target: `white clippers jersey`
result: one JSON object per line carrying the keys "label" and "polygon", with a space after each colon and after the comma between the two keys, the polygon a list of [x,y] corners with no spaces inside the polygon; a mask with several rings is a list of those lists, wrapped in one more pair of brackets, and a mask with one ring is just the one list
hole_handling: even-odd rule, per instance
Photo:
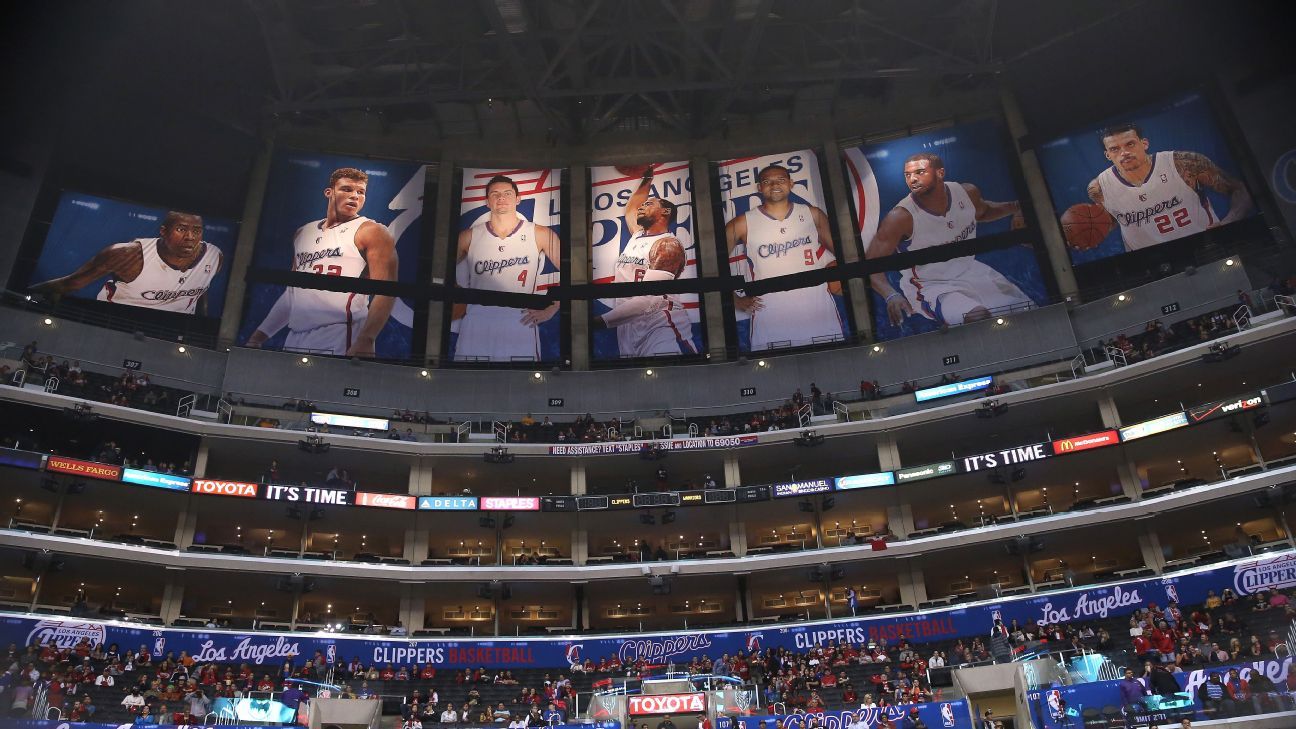
{"label": "white clippers jersey", "polygon": [[[937,215],[925,209],[909,194],[896,205],[910,213],[912,220],[912,235],[900,244],[899,251],[905,252],[935,247],[975,238],[977,225],[975,207],[963,185],[953,182],[944,182],[949,208],[944,215]],[[910,269],[909,275],[920,280],[958,279],[973,259],[971,256],[916,266]]]}
{"label": "white clippers jersey", "polygon": [[190,268],[183,270],[173,268],[163,261],[158,251],[159,238],[143,238],[132,241],[140,244],[143,261],[140,273],[133,281],[127,282],[109,279],[97,294],[97,300],[174,312],[194,313],[197,301],[207,292],[212,280],[219,271],[222,260],[222,253],[214,246],[204,242],[202,252]]}
{"label": "white clippers jersey", "polygon": [[[535,292],[537,274],[541,269],[541,255],[537,245],[535,224],[519,217],[515,227],[503,239],[497,236],[484,221],[472,227],[469,248],[461,267],[467,277],[457,283],[466,288],[531,294]],[[540,356],[537,328],[520,323],[525,310],[516,308],[468,304],[459,325],[454,354],[456,360],[483,359],[493,361],[539,360]]]}
{"label": "white clippers jersey", "polygon": [[[753,281],[823,268],[835,260],[834,254],[819,239],[810,207],[796,202],[785,219],[777,221],[758,207],[746,212],[747,234],[745,246]],[[774,346],[798,346],[842,339],[843,329],[839,313],[826,283],[815,286],[761,294],[762,309],[750,317],[750,349],[755,352]]]}
{"label": "white clippers jersey", "polygon": [[[691,322],[678,295],[666,295],[667,309],[643,314],[623,323],[616,328],[619,352],[623,356],[650,356],[664,354],[669,351],[645,351],[648,342],[658,342],[653,336],[655,330],[668,329],[673,340],[692,341]],[[641,230],[630,239],[617,259],[614,271],[614,283],[631,283],[643,281],[649,266],[648,257],[653,244],[662,239],[675,236],[670,233],[647,235]]]}
{"label": "white clippers jersey", "polygon": [[[293,271],[336,276],[361,277],[368,265],[355,244],[355,234],[362,225],[372,221],[365,217],[358,217],[330,228],[324,228],[325,220],[315,221],[299,228],[294,237],[294,252]],[[303,331],[326,325],[358,322],[367,316],[369,300],[368,295],[300,288],[288,288],[291,303],[288,327],[294,331]]]}
{"label": "white clippers jersey", "polygon": [[747,226],[746,255],[751,267],[752,280],[759,280],[823,268],[836,259],[833,253],[820,243],[810,207],[796,202],[785,220],[776,220],[757,207],[745,213]]}
{"label": "white clippers jersey", "polygon": [[1137,250],[1206,230],[1216,219],[1207,198],[1186,183],[1176,169],[1173,151],[1161,151],[1154,154],[1152,168],[1146,181],[1138,185],[1131,184],[1117,174],[1114,166],[1103,171],[1097,177],[1103,196],[1103,205],[1117,220],[1127,250]]}

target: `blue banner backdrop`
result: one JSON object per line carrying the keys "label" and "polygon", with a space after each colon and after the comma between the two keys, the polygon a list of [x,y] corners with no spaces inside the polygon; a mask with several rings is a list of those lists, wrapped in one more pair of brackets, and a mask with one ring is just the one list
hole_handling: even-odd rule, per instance
{"label": "blue banner backdrop", "polygon": [[1262,590],[1296,585],[1296,551],[1277,556],[1237,562],[1174,576],[1059,592],[1035,597],[976,604],[965,607],[912,614],[828,621],[753,630],[705,631],[614,636],[576,636],[490,640],[430,640],[352,637],[338,634],[277,634],[153,628],[136,624],[18,616],[0,616],[0,644],[54,643],[71,648],[84,636],[94,643],[153,646],[155,653],[187,651],[199,662],[278,663],[293,657],[311,658],[317,651],[331,661],[358,658],[365,663],[432,666],[448,668],[504,668],[555,667],[616,655],[624,662],[643,660],[654,663],[781,647],[799,651],[830,642],[866,643],[883,638],[925,642],[988,634],[994,619],[1067,623],[1129,614],[1152,603],[1163,606],[1173,600],[1186,605],[1204,602],[1210,589],[1219,592],[1228,586],[1243,595]]}
{"label": "blue banner backdrop", "polygon": [[[825,712],[819,715],[819,726],[825,729],[845,729],[849,726],[860,726],[864,729],[872,729],[882,725],[881,721],[884,716],[898,729],[906,729],[917,725],[908,719],[916,708],[917,715],[927,727],[946,729],[971,729],[973,725],[965,699],[946,702],[934,702],[847,711]],[[775,715],[746,717],[735,720],[720,718],[715,729],[760,729],[762,721],[766,722],[766,729],[774,729],[777,720],[784,719],[786,729],[805,729],[809,714],[793,715]]]}

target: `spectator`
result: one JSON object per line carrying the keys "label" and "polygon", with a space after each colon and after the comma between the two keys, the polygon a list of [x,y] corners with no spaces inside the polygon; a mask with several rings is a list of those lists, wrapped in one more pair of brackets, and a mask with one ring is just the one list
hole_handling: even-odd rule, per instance
{"label": "spectator", "polygon": [[1131,727],[1135,715],[1145,709],[1143,698],[1151,693],[1142,682],[1135,678],[1133,668],[1126,668],[1124,678],[1118,684],[1119,693],[1126,720],[1126,725]]}
{"label": "spectator", "polygon": [[122,700],[121,705],[128,711],[133,714],[138,713],[140,709],[146,705],[145,700],[138,687],[133,687],[127,695]]}
{"label": "spectator", "polygon": [[138,726],[149,725],[154,725],[158,724],[158,718],[152,715],[149,705],[145,704],[139,709],[139,714],[134,721],[134,725]]}

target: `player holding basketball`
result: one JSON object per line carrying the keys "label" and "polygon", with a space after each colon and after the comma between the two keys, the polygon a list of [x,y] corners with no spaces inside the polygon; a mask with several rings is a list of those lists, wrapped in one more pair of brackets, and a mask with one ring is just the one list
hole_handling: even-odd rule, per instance
{"label": "player holding basketball", "polygon": [[[669,232],[675,221],[676,207],[674,202],[651,195],[653,171],[650,166],[644,173],[641,183],[627,201],[624,217],[625,228],[633,233],[615,262],[614,283],[675,280],[684,270],[687,256],[683,244]],[[640,357],[668,354],[697,354],[691,336],[691,323],[678,295],[646,295],[618,299],[611,310],[594,319],[596,327],[617,328],[619,354]]]}
{"label": "player holding basketball", "polygon": [[[537,276],[543,268],[543,258],[556,265],[561,259],[560,240],[550,228],[526,220],[516,210],[521,195],[517,184],[509,177],[497,175],[486,184],[485,193],[489,215],[460,233],[458,240],[456,282],[462,287],[517,293],[535,294]],[[541,360],[538,325],[552,318],[558,311],[559,303],[555,302],[538,310],[472,304],[456,305],[454,317],[460,320],[454,354],[454,360],[486,358],[492,361]]]}
{"label": "player holding basketball", "polygon": [[[1014,229],[1023,226],[1019,202],[995,202],[984,199],[976,186],[969,183],[946,182],[943,161],[934,153],[918,153],[906,160],[903,173],[910,192],[880,222],[875,236],[866,248],[866,259],[882,258],[893,254],[945,245],[975,238],[978,223],[994,221],[1011,216]],[[907,317],[917,313],[942,325],[958,324],[988,318],[991,309],[1033,302],[1018,287],[992,268],[969,255],[945,261],[914,266],[900,274],[900,291],[892,286],[884,271],[870,274],[870,283],[874,291],[885,300],[889,320],[893,325],[900,326]]]}
{"label": "player holding basketball", "polygon": [[80,289],[104,277],[108,277],[96,298],[102,301],[190,314],[206,314],[206,294],[212,280],[219,271],[224,259],[221,250],[203,241],[203,219],[195,214],[172,211],[165,216],[157,238],[141,238],[109,245],[102,249],[71,274],[34,285],[32,291],[56,297]]}
{"label": "player holding basketball", "polygon": [[[763,204],[729,221],[724,230],[730,259],[734,260],[734,250],[740,245],[745,247],[751,280],[759,280],[836,266],[831,232],[827,217],[819,207],[791,201],[793,185],[789,171],[781,165],[769,165],[758,174],[758,189]],[[750,314],[750,351],[759,351],[781,342],[806,344],[817,341],[840,340],[843,336],[843,327],[834,296],[841,293],[841,282],[835,281],[815,286],[751,296],[735,295],[735,307]]]}
{"label": "player holding basketball", "polygon": [[[366,200],[368,174],[356,168],[341,168],[334,171],[323,194],[326,199],[326,218],[301,226],[293,236],[294,256],[292,270],[297,272],[392,281],[397,279],[398,258],[393,237],[385,226],[360,214]],[[245,343],[248,347],[259,347],[286,326],[289,330],[283,349],[335,355],[374,357],[376,339],[391,315],[396,299],[390,296],[367,297],[351,292],[288,287]]]}
{"label": "player holding basketball", "polygon": [[[1112,215],[1120,228],[1126,251],[1137,250],[1235,221],[1249,214],[1252,208],[1251,197],[1243,185],[1228,175],[1203,154],[1185,151],[1161,151],[1149,155],[1149,141],[1136,124],[1124,124],[1104,130],[1101,134],[1104,156],[1113,164],[1088,183],[1087,192],[1091,200]],[[1208,189],[1229,197],[1229,211],[1223,219],[1217,218],[1206,195]],[[1068,236],[1074,247],[1082,247],[1081,242]],[[1102,241],[1100,236],[1087,247],[1092,247]]]}

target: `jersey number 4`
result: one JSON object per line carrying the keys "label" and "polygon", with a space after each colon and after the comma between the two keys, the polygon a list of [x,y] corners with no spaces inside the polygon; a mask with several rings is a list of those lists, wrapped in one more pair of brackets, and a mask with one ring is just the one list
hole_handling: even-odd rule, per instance
{"label": "jersey number 4", "polygon": [[326,267],[321,264],[316,264],[311,266],[316,274],[322,274],[332,276],[342,276],[342,270],[341,266],[335,265],[330,265]]}
{"label": "jersey number 4", "polygon": [[1154,219],[1158,232],[1162,234],[1169,234],[1176,228],[1181,228],[1186,227],[1192,223],[1189,214],[1189,210],[1185,208],[1181,208],[1173,212],[1173,217],[1169,214],[1158,215]]}

